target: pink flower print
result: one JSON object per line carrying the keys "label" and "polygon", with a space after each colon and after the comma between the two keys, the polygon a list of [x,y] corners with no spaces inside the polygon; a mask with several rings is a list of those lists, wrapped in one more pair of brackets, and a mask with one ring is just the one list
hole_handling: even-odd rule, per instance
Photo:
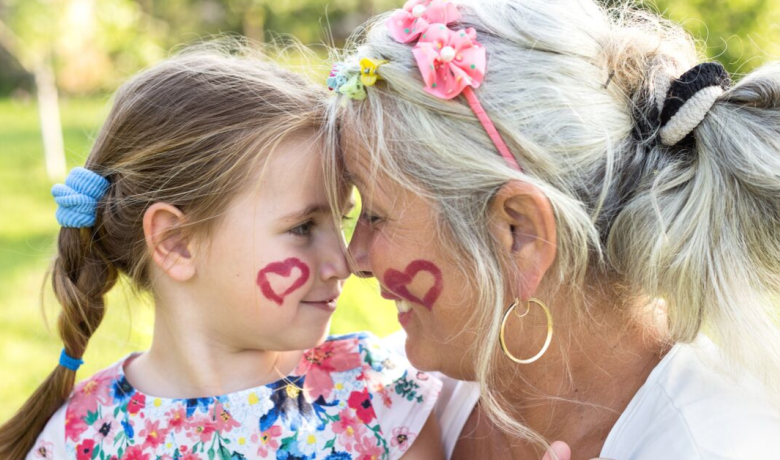
{"label": "pink flower print", "polygon": [[414,55],[425,82],[425,91],[441,99],[452,99],[460,95],[467,86],[478,88],[483,81],[486,68],[486,53],[484,47],[476,41],[476,31],[472,28],[458,31],[454,31],[441,24],[433,24],[423,35],[412,51]]}
{"label": "pink flower print", "polygon": [[127,449],[122,457],[122,460],[150,460],[150,454],[143,452],[142,446],[136,445],[127,448]]}
{"label": "pink flower print", "polygon": [[199,456],[191,452],[184,455],[180,457],[179,456],[179,460],[201,460],[203,459]]}
{"label": "pink flower print", "polygon": [[143,440],[143,449],[151,448],[153,450],[157,449],[160,445],[164,444],[168,431],[166,428],[160,428],[160,420],[152,421],[150,419],[146,419],[144,429],[140,431],[139,435]]}
{"label": "pink flower print", "polygon": [[454,22],[460,21],[461,17],[455,4],[445,0],[411,0],[406,2],[403,8],[395,11],[386,24],[393,38],[398,42],[407,43],[414,41],[427,30],[430,25],[434,23],[448,24]]}
{"label": "pink flower print", "polygon": [[190,453],[185,454],[178,459],[180,460],[201,460],[201,457],[195,454],[190,452]]}
{"label": "pink flower print", "polygon": [[170,410],[164,414],[168,422],[168,429],[173,432],[178,433],[183,429],[187,427],[186,410],[182,407],[178,407],[180,408]]}
{"label": "pink flower print", "polygon": [[66,439],[70,439],[74,442],[78,442],[80,437],[89,427],[81,416],[72,412],[68,409],[66,413],[65,430]]}
{"label": "pink flower print", "polygon": [[234,428],[241,426],[232,416],[228,411],[223,408],[222,404],[217,403],[214,407],[214,418],[216,426],[217,431],[222,432],[230,432]]}
{"label": "pink flower print", "polygon": [[45,440],[41,439],[36,446],[34,450],[35,458],[49,459],[53,458],[53,443],[46,442]]}
{"label": "pink flower print", "polygon": [[357,416],[363,423],[368,424],[376,418],[376,415],[371,400],[370,395],[366,389],[361,392],[352,392],[348,400],[348,406],[356,411]]}
{"label": "pink flower print", "polygon": [[393,402],[390,391],[388,388],[384,387],[379,391],[379,394],[382,398],[383,403],[386,408],[392,408]]}
{"label": "pink flower print", "polygon": [[95,440],[99,443],[105,442],[111,445],[119,429],[120,423],[111,416],[107,415],[102,418],[97,420],[93,426],[96,430]]}
{"label": "pink flower print", "polygon": [[304,353],[304,357],[296,372],[299,376],[306,373],[306,378],[304,384],[304,389],[308,397],[315,400],[321,396],[328,398],[334,386],[331,373],[336,372],[342,372],[360,367],[361,359],[358,349],[358,338],[346,339],[326,342],[320,346]]}
{"label": "pink flower print", "polygon": [[359,440],[355,445],[355,449],[359,456],[355,458],[358,460],[379,460],[383,458],[384,450],[378,445],[374,436],[368,435]]}
{"label": "pink flower print", "polygon": [[282,429],[280,426],[274,425],[267,430],[259,434],[255,433],[250,438],[251,442],[258,445],[257,455],[265,459],[270,453],[276,452],[280,445],[277,439],[282,433]]}
{"label": "pink flower print", "polygon": [[94,450],[95,442],[93,439],[86,439],[83,443],[76,445],[76,454],[77,460],[92,460],[92,455]]}
{"label": "pink flower print", "polygon": [[104,377],[96,376],[77,386],[69,404],[69,409],[82,416],[86,416],[88,412],[96,412],[99,404],[109,404],[111,400],[110,391],[110,380]]}
{"label": "pink flower print", "polygon": [[188,426],[189,430],[186,435],[191,439],[200,441],[205,443],[211,441],[213,436],[216,431],[216,424],[210,420],[210,418],[199,416],[189,421]]}
{"label": "pink flower print", "polygon": [[128,414],[134,415],[138,414],[141,410],[145,408],[146,397],[142,394],[136,392],[130,399],[127,404]]}
{"label": "pink flower print", "polygon": [[391,445],[394,447],[398,447],[404,453],[414,441],[416,437],[416,434],[410,432],[408,428],[404,427],[397,427],[392,430],[392,436]]}
{"label": "pink flower print", "polygon": [[331,428],[334,434],[338,435],[339,442],[348,452],[352,452],[352,449],[358,438],[362,437],[366,430],[365,426],[357,417],[353,416],[351,411],[348,409],[344,409],[339,413],[338,420],[331,425]]}

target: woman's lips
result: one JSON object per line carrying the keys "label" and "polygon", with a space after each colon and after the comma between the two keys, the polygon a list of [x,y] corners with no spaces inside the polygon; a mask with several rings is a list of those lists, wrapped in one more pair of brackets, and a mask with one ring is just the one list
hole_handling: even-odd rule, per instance
{"label": "woman's lips", "polygon": [[401,301],[402,299],[396,295],[392,294],[387,291],[381,288],[380,293],[381,297],[385,298],[384,299],[396,301]]}

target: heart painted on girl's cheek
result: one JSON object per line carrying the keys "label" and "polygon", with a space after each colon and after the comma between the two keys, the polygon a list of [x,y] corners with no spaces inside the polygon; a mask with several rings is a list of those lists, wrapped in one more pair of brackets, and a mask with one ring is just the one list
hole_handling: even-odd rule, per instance
{"label": "heart painted on girl's cheek", "polygon": [[[264,296],[278,305],[282,305],[286,296],[303,286],[309,280],[310,270],[308,266],[296,258],[289,258],[282,262],[277,262],[269,264],[258,273],[257,280],[257,284]],[[294,268],[300,269],[300,275],[290,287],[280,294],[275,292],[268,279],[268,275],[273,274],[286,278],[290,276]]]}
{"label": "heart painted on girl's cheek", "polygon": [[[388,269],[385,274],[384,278],[384,282],[390,291],[409,301],[425,306],[431,311],[442,290],[443,283],[441,270],[436,265],[429,261],[423,260],[415,260],[408,265],[404,272],[393,269]],[[409,292],[408,287],[420,272],[426,272],[433,276],[434,281],[433,285],[421,299]]]}

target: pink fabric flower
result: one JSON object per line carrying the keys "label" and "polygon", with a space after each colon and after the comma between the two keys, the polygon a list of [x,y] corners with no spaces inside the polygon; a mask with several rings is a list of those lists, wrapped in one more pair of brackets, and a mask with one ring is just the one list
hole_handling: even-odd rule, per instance
{"label": "pink fabric flower", "polygon": [[278,449],[280,445],[277,439],[282,433],[282,429],[279,425],[274,425],[259,435],[256,433],[249,438],[251,442],[258,445],[257,453],[260,457],[265,458],[271,453],[273,453]]}
{"label": "pink fabric flower", "polygon": [[356,452],[361,455],[355,458],[358,460],[379,460],[383,458],[384,451],[377,443],[376,439],[372,436],[369,435],[362,438],[355,446]]}
{"label": "pink fabric flower", "polygon": [[308,397],[315,401],[319,396],[329,397],[334,386],[331,372],[341,372],[361,367],[361,358],[358,349],[358,338],[353,338],[326,342],[320,346],[304,353],[304,358],[296,371],[298,375],[306,374],[304,389]]}
{"label": "pink fabric flower", "polygon": [[157,449],[160,445],[164,444],[168,431],[166,428],[160,428],[160,420],[152,421],[149,419],[145,419],[145,428],[138,433],[143,440],[143,449],[151,448],[153,450]]}
{"label": "pink fabric flower", "polygon": [[339,413],[338,418],[331,426],[332,430],[338,437],[339,442],[348,452],[352,452],[353,447],[359,438],[362,437],[366,430],[365,426],[357,417],[353,416],[349,409],[344,409]]}
{"label": "pink fabric flower", "polygon": [[407,427],[397,427],[392,430],[392,436],[391,445],[394,447],[398,447],[404,453],[414,441],[417,435],[415,433],[411,433]]}
{"label": "pink fabric flower", "polygon": [[445,0],[411,0],[406,2],[403,8],[395,11],[387,22],[388,29],[395,40],[402,43],[408,43],[415,40],[428,29],[431,24],[436,23],[447,24],[460,21],[461,16],[455,4]]}
{"label": "pink fabric flower", "polygon": [[467,86],[478,88],[483,81],[486,67],[486,51],[476,40],[476,32],[473,28],[457,31],[450,30],[444,24],[433,24],[423,35],[414,48],[413,52],[423,77],[427,92],[442,99],[451,99],[460,95]]}

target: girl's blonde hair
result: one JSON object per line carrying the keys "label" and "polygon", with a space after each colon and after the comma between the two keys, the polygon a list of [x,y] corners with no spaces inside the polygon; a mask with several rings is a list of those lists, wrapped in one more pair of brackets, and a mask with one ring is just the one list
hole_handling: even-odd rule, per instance
{"label": "girl's blonde hair", "polygon": [[[216,45],[203,45],[188,50],[131,78],[116,92],[111,110],[84,166],[110,180],[111,187],[99,204],[95,226],[88,229],[62,228],[59,233],[58,252],[51,273],[55,294],[62,307],[57,327],[69,356],[82,357],[91,336],[100,324],[105,312],[104,296],[115,284],[120,274],[126,274],[139,289],[150,289],[149,258],[142,225],[143,214],[154,202],[166,202],[178,207],[187,215],[187,224],[176,231],[191,235],[211,229],[229,201],[258,172],[258,165],[285,136],[302,129],[318,130],[322,125],[324,111],[323,90],[253,53],[244,45],[229,42]],[[23,459],[52,414],[63,404],[73,388],[76,373],[58,365],[15,416],[0,428],[0,457],[9,460]]]}
{"label": "girl's blonde hair", "polygon": [[555,289],[579,295],[577,310],[587,318],[589,289],[630,293],[630,297],[664,301],[668,309],[668,335],[673,342],[689,343],[705,330],[731,360],[761,377],[775,398],[780,387],[780,73],[780,64],[774,63],[753,72],[721,96],[694,133],[695,147],[665,147],[658,142],[659,108],[655,82],[676,78],[700,61],[693,40],[677,25],[627,5],[608,8],[589,0],[459,0],[463,27],[473,27],[489,56],[487,78],[476,93],[524,171],[518,172],[507,166],[467,104],[461,100],[446,101],[427,94],[411,46],[393,41],[385,26],[389,13],[376,18],[357,34],[342,61],[352,68],[362,56],[390,61],[378,70],[384,81],[368,89],[365,102],[333,100],[329,124],[332,145],[339,146],[338,131],[363,147],[372,171],[429,200],[437,210],[443,247],[452,248],[479,297],[470,325],[478,333],[476,372],[482,385],[483,403],[496,423],[512,435],[545,445],[545,440],[512,417],[502,396],[494,391],[499,349],[498,333],[502,313],[511,302],[503,293],[512,291],[513,274],[504,269],[506,257],[487,229],[489,204],[496,191],[511,179],[529,182],[543,191],[553,206],[557,222],[557,259],[545,280]]}

